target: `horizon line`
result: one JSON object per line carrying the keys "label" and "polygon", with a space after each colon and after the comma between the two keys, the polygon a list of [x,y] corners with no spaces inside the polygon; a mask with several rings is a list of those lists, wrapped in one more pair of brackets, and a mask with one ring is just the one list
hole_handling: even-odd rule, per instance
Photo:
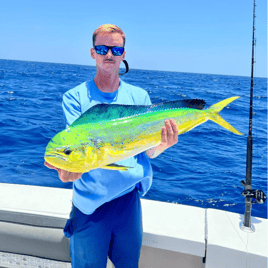
{"label": "horizon line", "polygon": [[[163,70],[145,69],[140,69],[132,68],[132,70],[138,70],[151,71],[168,72],[180,73],[197,74],[215,75],[228,76],[234,76],[243,77],[247,77],[251,78],[251,76],[241,75],[222,74],[219,74],[203,73],[185,72],[179,71],[167,71]],[[94,65],[79,64],[69,63],[51,62],[41,61],[30,60],[26,60],[8,59],[1,59],[0,57],[0,60],[20,61],[28,62],[45,63],[59,64],[70,65],[86,66],[93,67],[97,67]],[[255,78],[263,78],[268,79],[268,77],[259,77],[255,76]],[[123,69],[125,68],[121,68],[119,69]]]}

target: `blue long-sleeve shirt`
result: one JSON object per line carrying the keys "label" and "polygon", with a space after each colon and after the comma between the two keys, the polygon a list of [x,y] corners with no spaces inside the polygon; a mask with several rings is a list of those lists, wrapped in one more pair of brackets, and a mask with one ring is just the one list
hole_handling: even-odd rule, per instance
{"label": "blue long-sleeve shirt", "polygon": [[[122,171],[99,169],[95,169],[83,174],[80,179],[73,182],[73,202],[76,207],[85,214],[90,215],[99,207],[103,204],[130,192],[136,187],[138,188],[140,195],[144,196],[151,186],[152,182],[152,169],[148,158],[144,152],[116,163],[121,165],[135,167],[126,171]],[[139,87],[133,86],[121,80],[119,86],[118,90],[112,93],[106,93],[99,90],[95,84],[94,79],[83,83],[76,87],[66,92],[63,96],[63,100],[62,104],[66,126],[68,127],[79,117],[91,107],[100,103],[138,105],[151,105],[151,101],[147,92]]]}

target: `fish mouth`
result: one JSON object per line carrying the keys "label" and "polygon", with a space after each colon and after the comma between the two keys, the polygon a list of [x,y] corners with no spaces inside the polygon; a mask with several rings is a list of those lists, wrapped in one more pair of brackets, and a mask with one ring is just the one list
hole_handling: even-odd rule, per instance
{"label": "fish mouth", "polygon": [[45,154],[45,158],[56,158],[66,161],[67,159],[63,156],[59,154]]}

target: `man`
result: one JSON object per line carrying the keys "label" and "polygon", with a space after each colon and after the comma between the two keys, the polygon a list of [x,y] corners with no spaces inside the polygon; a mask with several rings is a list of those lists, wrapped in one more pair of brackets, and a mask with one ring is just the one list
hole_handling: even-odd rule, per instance
{"label": "man", "polygon": [[[52,166],[45,162],[46,167],[58,170],[59,178],[64,182],[73,182],[73,205],[71,213],[64,230],[65,236],[70,238],[70,252],[72,260],[72,267],[79,268],[91,267],[98,268],[106,267],[107,255],[117,268],[138,268],[138,264],[142,240],[142,224],[140,200],[139,195],[145,195],[152,183],[152,170],[148,158],[154,158],[178,141],[178,130],[175,121],[171,119],[166,121],[162,129],[162,140],[161,144],[135,156],[116,163],[133,167],[127,171],[96,169],[84,174],[68,172]],[[118,26],[107,24],[99,27],[93,34],[93,48],[91,48],[91,57],[96,60],[97,73],[94,79],[83,83],[65,93],[63,97],[63,108],[67,127],[91,107],[99,103],[139,105],[150,105],[151,101],[147,92],[141,88],[130,85],[119,79],[119,63],[124,60],[126,52],[124,48],[125,42],[125,35]]]}

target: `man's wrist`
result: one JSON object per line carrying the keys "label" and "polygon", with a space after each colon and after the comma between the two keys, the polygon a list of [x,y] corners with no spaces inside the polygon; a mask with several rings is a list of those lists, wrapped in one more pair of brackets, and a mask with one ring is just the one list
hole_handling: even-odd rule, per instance
{"label": "man's wrist", "polygon": [[166,150],[160,145],[159,145],[155,147],[153,147],[145,151],[146,155],[150,158],[153,159],[151,158],[155,158]]}

